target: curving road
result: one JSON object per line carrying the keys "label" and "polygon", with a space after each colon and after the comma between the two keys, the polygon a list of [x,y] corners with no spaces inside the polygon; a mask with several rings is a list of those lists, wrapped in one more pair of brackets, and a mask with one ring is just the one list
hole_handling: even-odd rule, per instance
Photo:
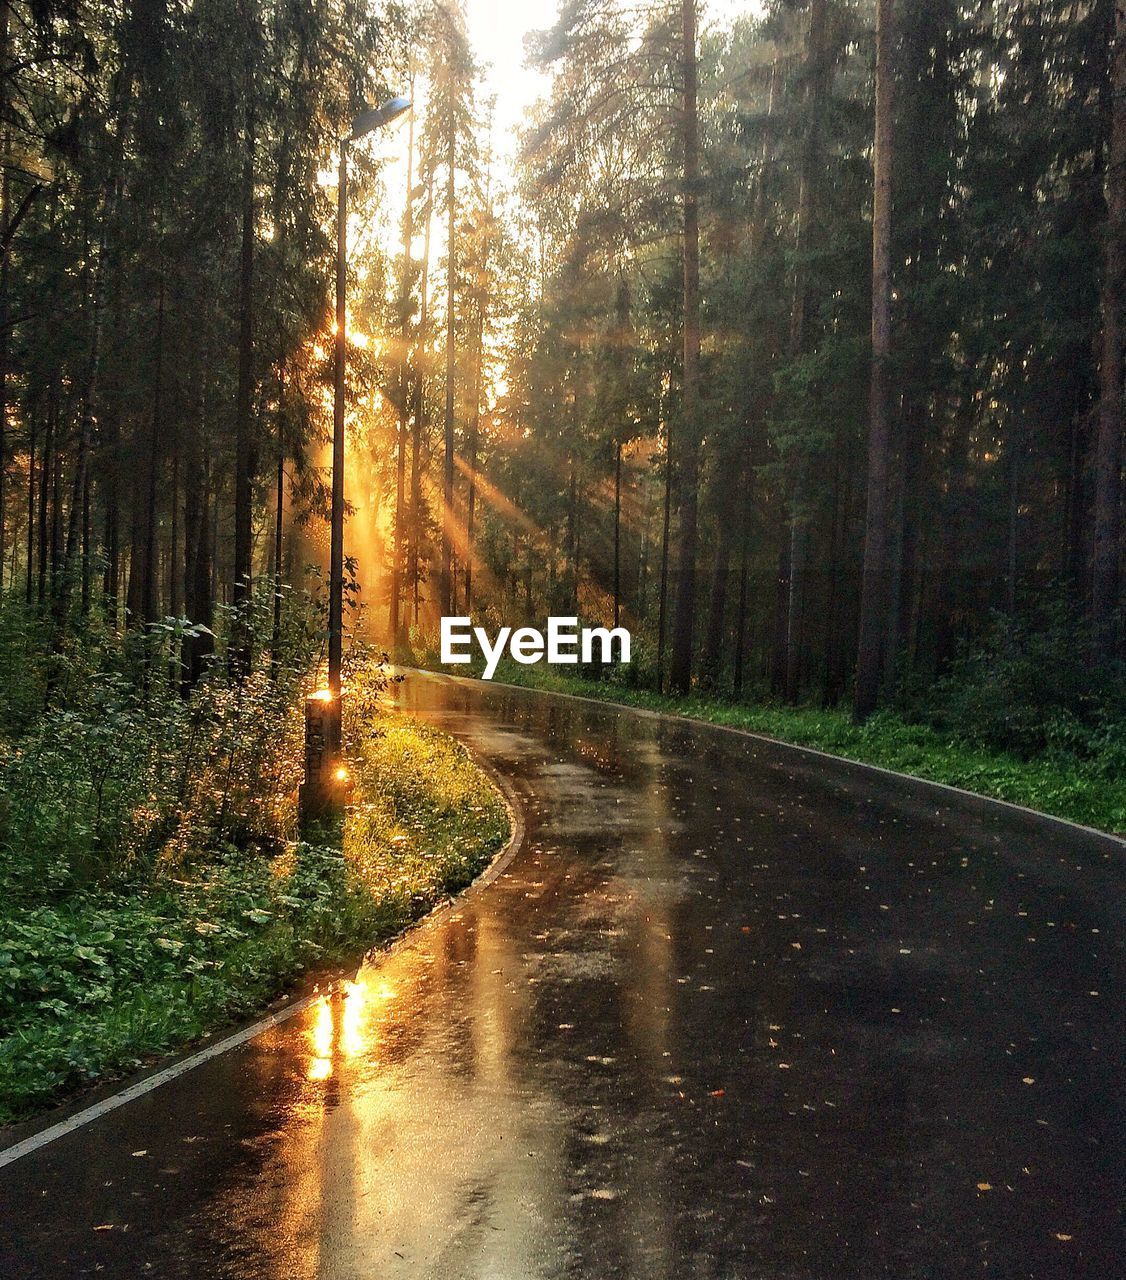
{"label": "curving road", "polygon": [[412,675],[398,693],[404,707],[456,734],[493,763],[518,797],[527,832],[510,865],[361,973],[346,998],[320,1004],[0,1169],[0,1275],[15,1280],[85,1276],[356,1280],[360,1277],[804,1279],[1019,1277],[1107,1280],[1124,1273],[1122,843],[740,734],[515,689]]}

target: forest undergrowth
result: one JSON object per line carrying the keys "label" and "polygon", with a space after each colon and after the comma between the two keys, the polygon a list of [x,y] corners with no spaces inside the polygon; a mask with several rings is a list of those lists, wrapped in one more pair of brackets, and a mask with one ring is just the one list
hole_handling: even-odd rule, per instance
{"label": "forest undergrowth", "polygon": [[[54,649],[41,620],[8,600],[0,612],[0,669],[8,674],[0,691],[0,1123],[12,1121],[252,1014],[306,976],[354,961],[476,877],[509,835],[507,809],[495,788],[455,741],[379,706],[388,677],[378,658],[357,654],[349,673],[345,746],[355,787],[342,828],[324,828],[312,842],[298,839],[295,795],[302,768],[302,700],[315,662],[319,623],[308,607],[290,607],[278,645],[252,642],[250,671],[233,673],[223,640],[194,689],[179,685],[183,625],[171,620],[141,636],[120,637],[91,620],[75,642]],[[268,597],[252,606],[251,636],[270,636]]]}

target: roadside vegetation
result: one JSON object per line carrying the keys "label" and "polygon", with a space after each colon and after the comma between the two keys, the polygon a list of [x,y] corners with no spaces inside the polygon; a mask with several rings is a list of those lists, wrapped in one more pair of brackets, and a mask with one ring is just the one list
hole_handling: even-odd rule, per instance
{"label": "roadside vegetation", "polygon": [[[352,672],[347,745],[355,787],[343,833],[326,829],[314,844],[297,840],[295,794],[302,767],[301,704],[319,636],[318,612],[305,597],[289,608],[277,646],[253,645],[250,671],[232,674],[231,654],[222,642],[195,687],[182,691],[178,679],[182,627],[175,621],[123,640],[89,622],[89,632],[57,652],[39,634],[39,621],[9,599],[0,612],[0,669],[12,674],[0,690],[0,1124],[18,1118],[94,1081],[119,1074],[259,1009],[305,974],[355,959],[470,881],[498,850],[509,832],[506,807],[492,785],[453,740],[377,707],[387,677],[378,661],[362,658]],[[251,629],[266,627],[262,600],[252,608]]]}
{"label": "roadside vegetation", "polygon": [[[741,700],[702,688],[685,697],[655,692],[656,677],[643,652],[632,666],[578,667],[524,666],[507,659],[498,666],[495,680],[671,713],[757,733],[1008,801],[1114,833],[1126,834],[1126,684],[1117,666],[1096,663],[1071,624],[1028,631],[999,618],[985,641],[965,647],[941,681],[914,691],[905,690],[896,702],[857,724],[847,706],[791,705],[771,698],[766,685]],[[477,667],[444,668],[454,674],[478,673]]]}

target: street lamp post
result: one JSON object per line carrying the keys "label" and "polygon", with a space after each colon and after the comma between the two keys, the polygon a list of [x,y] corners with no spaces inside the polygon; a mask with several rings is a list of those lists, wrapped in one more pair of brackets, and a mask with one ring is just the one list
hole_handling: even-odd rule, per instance
{"label": "street lamp post", "polygon": [[350,144],[402,116],[413,105],[406,97],[395,97],[379,106],[362,111],[353,119],[351,133],[339,141],[339,156],[334,363],[334,413],[333,428],[328,637],[328,688],[313,697],[307,710],[307,724],[311,713],[320,728],[316,736],[324,748],[317,751],[315,763],[307,759],[303,806],[307,818],[335,808],[341,781],[346,779],[339,760],[342,743],[341,669],[342,665],[344,552],[343,547],[345,420],[347,237],[347,184]]}
{"label": "street lamp post", "polygon": [[347,222],[347,170],[350,139],[341,139],[339,150],[336,284],[335,289],[334,395],[331,506],[331,539],[329,577],[328,684],[338,712],[341,688],[343,573],[343,534],[345,418]]}
{"label": "street lamp post", "polygon": [[337,224],[336,323],[334,359],[334,407],[328,653],[328,684],[337,706],[338,722],[341,679],[343,620],[343,538],[345,411],[347,224],[347,167],[350,144],[403,115],[413,105],[406,97],[396,97],[377,107],[360,112],[353,121],[351,134],[340,141]]}

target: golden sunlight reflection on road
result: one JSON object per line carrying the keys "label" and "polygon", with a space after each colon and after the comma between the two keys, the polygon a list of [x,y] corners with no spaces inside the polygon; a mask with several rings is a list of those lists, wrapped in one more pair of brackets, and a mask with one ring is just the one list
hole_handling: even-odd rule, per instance
{"label": "golden sunlight reflection on road", "polygon": [[378,1040],[378,1008],[394,999],[395,991],[376,974],[362,968],[355,981],[346,981],[318,1000],[313,1007],[312,1023],[307,1032],[311,1053],[307,1074],[310,1081],[325,1081],[333,1074],[333,1062],[338,1058],[345,1060],[366,1056],[370,1059]]}
{"label": "golden sunlight reflection on road", "polygon": [[[673,824],[654,755],[642,768],[653,773],[645,810],[659,828],[630,833],[635,809],[616,778],[619,744],[613,739],[601,753],[540,761],[540,788],[567,817],[569,839],[592,842],[584,855],[569,854],[550,829],[532,830],[515,879],[503,877],[418,933],[411,944],[375,960],[309,1008],[299,1032],[304,1051],[290,1104],[258,1151],[253,1182],[234,1190],[220,1209],[241,1241],[250,1236],[269,1257],[262,1275],[335,1280],[369,1275],[546,1276],[560,1239],[583,1240],[628,1204],[644,1235],[627,1232],[620,1255],[625,1274],[662,1279],[673,1256],[662,1176],[668,1138],[648,1131],[645,1116],[671,1065],[670,1008],[676,1003],[678,958],[670,941],[684,880],[663,835]],[[497,744],[526,758],[531,739],[516,731]],[[636,1158],[622,1155],[627,1129]],[[597,1013],[580,1013],[592,992]]]}

